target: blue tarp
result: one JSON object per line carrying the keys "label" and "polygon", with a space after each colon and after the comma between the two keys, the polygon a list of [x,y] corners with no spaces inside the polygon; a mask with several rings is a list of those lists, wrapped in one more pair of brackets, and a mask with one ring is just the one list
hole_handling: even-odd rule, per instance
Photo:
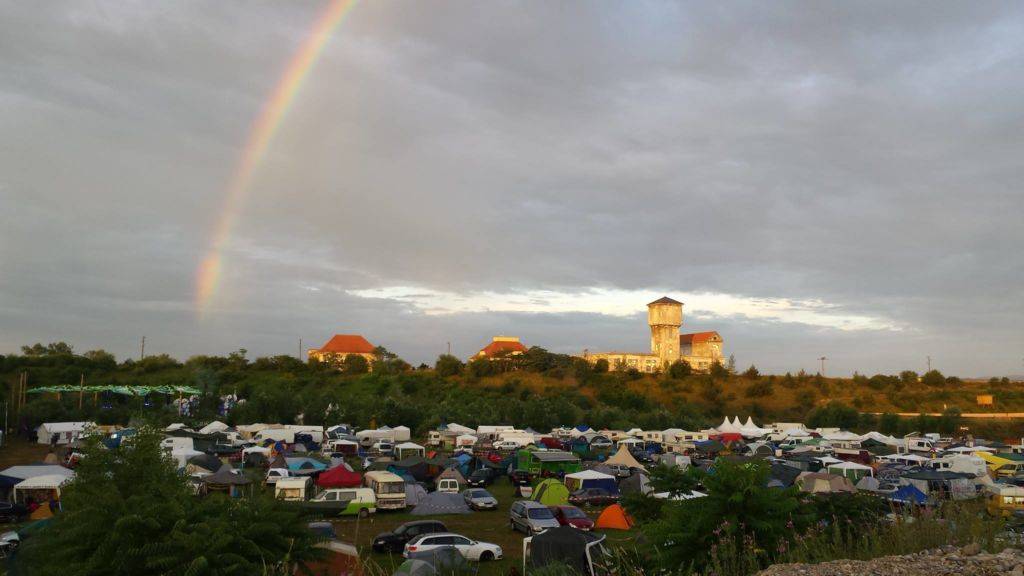
{"label": "blue tarp", "polygon": [[912,485],[904,485],[891,495],[891,499],[898,502],[924,504],[927,500],[927,496],[916,487]]}

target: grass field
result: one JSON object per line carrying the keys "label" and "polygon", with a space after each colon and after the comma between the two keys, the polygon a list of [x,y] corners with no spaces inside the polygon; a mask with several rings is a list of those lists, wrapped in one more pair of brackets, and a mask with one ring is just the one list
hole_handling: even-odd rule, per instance
{"label": "grass field", "polygon": [[[487,488],[499,502],[498,510],[475,512],[465,515],[415,516],[407,512],[379,512],[366,519],[351,518],[335,519],[334,523],[339,539],[357,546],[363,558],[375,562],[389,575],[403,560],[400,554],[391,555],[372,553],[371,548],[372,539],[381,532],[389,531],[406,522],[425,519],[440,520],[452,531],[472,539],[501,545],[504,556],[502,560],[481,564],[479,573],[483,575],[507,575],[514,565],[521,574],[522,551],[524,534],[510,529],[509,520],[509,510],[515,499],[513,485],[503,477]],[[634,531],[608,531],[609,541],[621,545],[628,545],[638,534]],[[592,519],[599,513],[600,509],[587,510]]]}

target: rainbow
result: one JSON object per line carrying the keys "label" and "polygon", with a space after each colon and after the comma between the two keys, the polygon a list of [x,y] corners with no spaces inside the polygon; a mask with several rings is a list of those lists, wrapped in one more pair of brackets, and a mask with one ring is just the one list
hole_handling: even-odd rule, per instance
{"label": "rainbow", "polygon": [[294,55],[254,122],[236,168],[229,182],[224,202],[209,244],[196,273],[195,299],[196,309],[200,316],[205,312],[219,285],[223,266],[224,250],[248,193],[250,183],[284,118],[293,104],[298,93],[334,31],[356,4],[358,0],[332,0],[316,21],[312,31]]}

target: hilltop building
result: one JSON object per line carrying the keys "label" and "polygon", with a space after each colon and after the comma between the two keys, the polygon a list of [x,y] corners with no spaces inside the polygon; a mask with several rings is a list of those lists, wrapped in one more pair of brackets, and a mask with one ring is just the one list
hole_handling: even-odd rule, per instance
{"label": "hilltop building", "polygon": [[324,362],[341,363],[351,354],[362,356],[371,364],[376,359],[374,354],[375,346],[365,339],[362,335],[344,334],[336,334],[320,348],[307,350],[309,360]]}
{"label": "hilltop building", "polygon": [[490,343],[469,359],[471,360],[479,358],[498,359],[506,358],[523,354],[527,351],[527,347],[521,343],[519,337],[503,336],[495,336]]}
{"label": "hilltop building", "polygon": [[680,334],[683,318],[682,309],[684,304],[666,296],[648,304],[648,322],[651,332],[651,352],[606,352],[592,353],[584,350],[583,358],[592,364],[603,358],[607,360],[611,369],[627,369],[634,368],[642,372],[655,372],[663,369],[677,360],[683,360],[689,363],[695,371],[709,371],[714,362],[722,362],[723,339],[716,331]]}

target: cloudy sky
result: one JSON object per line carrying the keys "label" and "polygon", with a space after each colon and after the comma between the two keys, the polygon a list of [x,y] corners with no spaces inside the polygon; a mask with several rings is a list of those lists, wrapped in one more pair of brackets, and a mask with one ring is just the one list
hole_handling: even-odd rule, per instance
{"label": "cloudy sky", "polygon": [[[1024,5],[980,2],[778,2],[772,3],[369,1],[357,4],[336,29],[294,98],[238,203],[225,200],[255,121],[327,4],[311,2],[0,2],[0,354],[28,342],[66,340],[82,351],[98,347],[131,356],[145,334],[148,352],[185,356],[247,348],[251,355],[297,353],[298,340],[317,345],[336,332],[357,332],[415,362],[431,361],[448,346],[465,357],[496,334],[512,334],[557,352],[648,347],[644,304],[664,293],[686,302],[684,330],[719,330],[741,367],[754,363],[764,371],[813,370],[825,354],[830,374],[924,369],[928,354],[942,371],[971,377],[1024,372]],[[222,274],[208,302],[197,303],[197,271],[225,217],[232,222],[222,248]]]}

